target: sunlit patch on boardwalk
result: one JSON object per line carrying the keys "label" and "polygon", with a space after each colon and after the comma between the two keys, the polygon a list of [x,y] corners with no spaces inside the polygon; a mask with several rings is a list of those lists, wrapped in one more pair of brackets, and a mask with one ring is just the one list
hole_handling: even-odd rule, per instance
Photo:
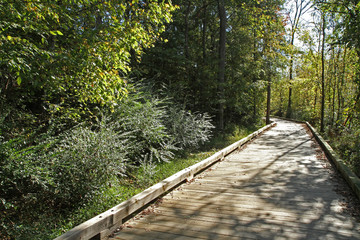
{"label": "sunlit patch on boardwalk", "polygon": [[115,234],[114,239],[360,239],[360,224],[349,215],[343,212],[340,202],[342,197],[335,192],[329,173],[322,162],[318,160],[316,150],[313,145],[312,140],[303,125],[279,120],[278,125],[265,133],[242,150],[234,152],[190,183],[183,185],[163,198],[160,204],[147,214],[139,215],[125,224],[123,230]]}

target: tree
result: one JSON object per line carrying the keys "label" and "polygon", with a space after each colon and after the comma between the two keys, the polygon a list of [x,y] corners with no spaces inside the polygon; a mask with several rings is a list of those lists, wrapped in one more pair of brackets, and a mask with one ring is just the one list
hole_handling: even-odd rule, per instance
{"label": "tree", "polygon": [[323,13],[321,14],[322,26],[322,35],[321,54],[321,109],[320,128],[320,132],[324,132],[324,121],[325,101],[325,30],[326,26],[325,13]]}
{"label": "tree", "polygon": [[[280,43],[274,43],[280,38],[284,38],[284,27],[281,15],[282,1],[270,0],[258,2],[248,1],[242,2],[229,0],[215,1],[192,1],[189,8],[189,2],[185,0],[178,0],[173,2],[180,7],[174,14],[173,20],[161,37],[168,39],[168,42],[157,42],[155,48],[147,49],[140,66],[141,75],[152,88],[158,90],[177,101],[185,109],[196,111],[207,112],[216,119],[216,125],[220,128],[232,124],[251,124],[258,121],[265,111],[266,89],[266,82],[264,72],[267,68],[263,58],[264,34],[265,29],[269,27],[274,42],[268,41],[272,49],[271,54],[275,53],[277,48],[282,47]],[[272,63],[272,69],[281,68],[280,64]],[[273,61],[277,61],[275,57],[268,57]],[[279,29],[275,30],[275,25],[279,25]],[[282,50],[278,50],[279,56]],[[271,22],[269,26],[265,24]]]}
{"label": "tree", "polygon": [[304,13],[305,14],[311,7],[311,2],[310,1],[302,0],[294,0],[292,4],[290,4],[290,9],[288,13],[288,17],[290,24],[290,52],[289,73],[289,85],[288,104],[286,113],[286,117],[291,118],[292,116],[292,91],[293,71],[294,55],[293,51],[295,38],[297,33],[300,26],[300,21]]}
{"label": "tree", "polygon": [[351,107],[347,117],[344,122],[344,126],[345,125],[352,120],[353,116],[356,112],[360,104],[360,53],[360,6],[358,0],[353,1],[343,0],[336,0],[324,1],[318,0],[320,1],[316,1],[317,5],[322,8],[325,12],[336,13],[341,19],[337,25],[338,29],[343,33],[339,37],[339,42],[353,48],[356,53],[358,58],[357,65],[355,82],[358,86],[357,94],[354,97],[354,105]]}
{"label": "tree", "polygon": [[219,90],[218,98],[219,96],[219,128],[221,131],[224,130],[224,105],[225,97],[224,90],[225,78],[226,56],[226,36],[227,20],[225,8],[225,4],[224,0],[218,0],[218,9],[220,21],[220,26],[219,30],[220,34],[219,43],[219,67],[218,72]]}
{"label": "tree", "polygon": [[15,103],[15,109],[24,109],[29,112],[43,115],[40,120],[47,121],[51,115],[67,119],[76,120],[96,113],[96,107],[113,108],[121,98],[127,95],[128,89],[126,78],[130,70],[131,55],[136,55],[139,59],[144,49],[150,47],[159,38],[159,34],[165,30],[165,24],[171,20],[171,12],[175,9],[169,1],[144,1],[140,0],[126,1],[100,1],[96,0],[82,1],[65,0],[60,2],[34,1],[6,1],[0,4],[1,27],[0,50],[1,89],[2,99],[6,104]]}

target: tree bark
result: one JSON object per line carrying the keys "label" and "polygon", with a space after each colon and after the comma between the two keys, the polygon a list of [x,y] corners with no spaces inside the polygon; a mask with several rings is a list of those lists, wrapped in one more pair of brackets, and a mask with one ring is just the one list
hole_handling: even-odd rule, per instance
{"label": "tree bark", "polygon": [[202,38],[202,47],[203,59],[203,63],[205,63],[206,59],[206,39],[207,23],[207,2],[208,1],[204,0],[203,5],[203,17],[202,22],[203,20]]}
{"label": "tree bark", "polygon": [[191,2],[192,1],[188,0],[187,6],[185,14],[185,25],[184,38],[185,38],[184,53],[187,60],[189,57],[189,25],[188,21],[190,10]]}
{"label": "tree bark", "polygon": [[269,75],[268,83],[267,88],[267,102],[266,119],[266,124],[270,124],[270,113],[271,103],[270,105],[271,101],[271,76]]}
{"label": "tree bark", "polygon": [[343,62],[341,76],[338,82],[338,108],[337,113],[338,111],[337,120],[338,122],[343,114],[342,113],[344,107],[344,103],[342,92],[346,75],[346,64],[347,48],[345,44],[344,49],[342,61]]}
{"label": "tree bark", "polygon": [[293,72],[293,56],[291,56],[290,64],[289,77],[289,87],[288,100],[288,104],[286,114],[287,119],[292,117],[292,88]]}
{"label": "tree bark", "polygon": [[[292,19],[290,16],[291,32],[291,39],[290,46],[294,46],[294,42],[296,31],[297,31],[299,26],[300,20],[303,14],[310,9],[311,4],[310,6],[311,1],[299,0],[295,0],[295,11],[294,16]],[[289,87],[288,104],[286,113],[286,117],[291,118],[292,116],[292,90],[293,70],[293,53],[291,53],[290,59],[289,80]]]}
{"label": "tree bark", "polygon": [[219,50],[219,68],[218,72],[219,100],[219,128],[221,131],[224,130],[224,117],[225,95],[224,87],[225,81],[225,77],[226,55],[226,17],[225,4],[224,0],[218,0],[218,9],[220,21],[220,29]]}
{"label": "tree bark", "polygon": [[325,20],[325,15],[323,12],[322,17],[322,39],[321,58],[321,64],[322,68],[321,79],[321,111],[320,128],[320,132],[324,132],[324,120],[325,102],[325,58],[324,54],[325,50],[325,29],[326,25]]}

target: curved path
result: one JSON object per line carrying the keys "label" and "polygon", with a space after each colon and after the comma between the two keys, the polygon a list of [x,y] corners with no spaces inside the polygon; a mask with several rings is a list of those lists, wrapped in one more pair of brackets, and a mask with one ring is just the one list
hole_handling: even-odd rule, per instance
{"label": "curved path", "polygon": [[317,158],[316,144],[306,130],[304,125],[277,119],[278,125],[271,129],[246,146],[243,150],[232,153],[221,162],[199,175],[191,183],[185,184],[164,197],[156,205],[150,207],[125,224],[123,229],[111,239],[360,239],[360,223],[342,210],[341,202],[343,197],[336,192],[325,162]]}

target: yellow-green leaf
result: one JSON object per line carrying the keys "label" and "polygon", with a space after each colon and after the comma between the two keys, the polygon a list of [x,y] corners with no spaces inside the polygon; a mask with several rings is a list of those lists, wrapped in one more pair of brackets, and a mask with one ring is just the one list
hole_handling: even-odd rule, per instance
{"label": "yellow-green leaf", "polygon": [[17,83],[20,87],[22,80],[20,76],[19,75],[17,79]]}

